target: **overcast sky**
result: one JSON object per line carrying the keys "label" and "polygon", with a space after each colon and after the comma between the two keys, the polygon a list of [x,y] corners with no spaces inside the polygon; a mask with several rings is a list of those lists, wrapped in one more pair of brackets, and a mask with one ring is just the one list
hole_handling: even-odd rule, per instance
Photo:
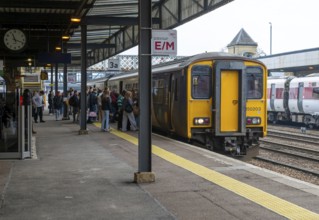
{"label": "overcast sky", "polygon": [[[230,43],[242,27],[258,45],[258,47],[268,55],[270,52],[270,21],[272,24],[272,54],[319,47],[319,0],[235,0],[226,5],[196,19],[181,26],[176,28],[177,32],[178,40],[177,44],[178,56],[187,56],[205,52],[220,51]],[[126,54],[136,55],[138,49],[134,48],[123,53]]]}

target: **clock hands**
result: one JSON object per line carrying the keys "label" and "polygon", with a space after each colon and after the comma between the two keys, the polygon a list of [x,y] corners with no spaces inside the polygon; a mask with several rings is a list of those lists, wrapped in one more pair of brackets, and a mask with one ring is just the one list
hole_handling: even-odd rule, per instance
{"label": "clock hands", "polygon": [[13,33],[11,33],[12,36],[14,41],[17,42],[17,41]]}
{"label": "clock hands", "polygon": [[19,40],[15,40],[16,42],[25,43],[23,41]]}
{"label": "clock hands", "polygon": [[17,40],[14,35],[15,34],[11,33],[12,36],[14,41],[16,42],[14,43],[19,42],[23,44],[24,42],[20,40]]}

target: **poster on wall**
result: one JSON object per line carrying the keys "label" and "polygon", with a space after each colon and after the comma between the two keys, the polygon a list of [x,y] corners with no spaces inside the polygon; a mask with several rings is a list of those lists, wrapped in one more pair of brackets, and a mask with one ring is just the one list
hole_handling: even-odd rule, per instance
{"label": "poster on wall", "polygon": [[68,74],[68,75],[67,79],[68,83],[76,83],[76,75],[72,74]]}

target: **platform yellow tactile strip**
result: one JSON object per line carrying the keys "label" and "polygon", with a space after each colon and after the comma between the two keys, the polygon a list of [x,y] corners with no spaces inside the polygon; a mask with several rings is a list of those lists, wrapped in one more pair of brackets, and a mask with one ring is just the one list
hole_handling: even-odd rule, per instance
{"label": "platform yellow tactile strip", "polygon": [[[313,212],[280,198],[244,183],[229,177],[225,175],[210,169],[186,159],[179,156],[154,145],[152,145],[152,153],[157,156],[167,161],[191,172],[217,185],[237,194],[270,210],[289,219],[299,219],[312,220],[319,219],[319,214]],[[112,129],[111,133],[132,143],[138,146],[138,139],[126,133],[122,132]],[[101,124],[96,123],[96,127]]]}

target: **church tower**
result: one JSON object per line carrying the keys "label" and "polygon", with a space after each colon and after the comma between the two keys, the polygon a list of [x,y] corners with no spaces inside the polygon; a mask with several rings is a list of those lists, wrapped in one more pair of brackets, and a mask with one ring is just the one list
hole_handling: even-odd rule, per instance
{"label": "church tower", "polygon": [[227,45],[228,51],[228,53],[233,54],[249,57],[252,57],[256,55],[257,53],[257,48],[258,44],[252,40],[252,39],[243,28],[242,28],[232,41]]}

